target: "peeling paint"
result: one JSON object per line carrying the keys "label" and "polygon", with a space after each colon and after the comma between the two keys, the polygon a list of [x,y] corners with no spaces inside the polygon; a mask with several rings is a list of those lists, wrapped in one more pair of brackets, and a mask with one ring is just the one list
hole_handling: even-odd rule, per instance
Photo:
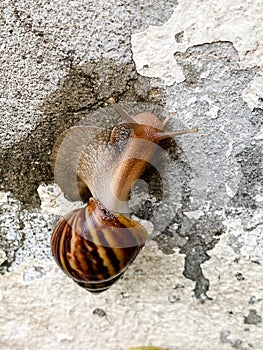
{"label": "peeling paint", "polygon": [[218,113],[220,109],[218,106],[211,106],[208,112],[207,111],[207,115],[209,115],[212,119],[216,119],[218,117]]}
{"label": "peeling paint", "polygon": [[255,197],[255,200],[260,203],[263,202],[263,196],[259,194],[258,193]]}
{"label": "peeling paint", "polygon": [[[233,240],[228,240],[231,235],[236,238],[240,237],[242,239],[243,243],[239,253],[243,257],[249,260],[251,252],[254,250],[257,245],[257,237],[244,229],[241,219],[237,218],[238,219],[228,219],[223,221],[223,223],[226,227],[226,231],[225,238],[221,238],[221,240],[227,239],[226,243],[235,250],[234,246],[233,248],[232,246],[233,244]],[[235,242],[234,245],[235,247]]]}
{"label": "peeling paint", "polygon": [[38,209],[30,210],[22,209],[21,203],[13,198],[8,192],[2,196],[7,200],[4,202],[0,203],[0,249],[1,255],[0,274],[13,270],[30,256],[35,256],[40,259],[47,260],[51,258],[49,242],[51,231],[54,224],[55,216],[52,215],[44,217],[42,211]]}
{"label": "peeling paint", "polygon": [[10,194],[9,192],[0,192],[0,203],[6,203],[8,200],[8,198]]}
{"label": "peeling paint", "polygon": [[[243,99],[248,105],[251,110],[258,108],[263,109],[263,71],[260,71],[251,82],[245,90],[244,88],[242,95],[243,95]],[[258,61],[258,65],[263,66],[262,60],[262,56]],[[262,43],[262,38],[261,40],[261,45]]]}
{"label": "peeling paint", "polygon": [[186,211],[182,213],[188,217],[188,218],[198,220],[202,215],[203,217],[204,213],[202,210],[198,210],[194,211],[188,211],[188,212]]}
{"label": "peeling paint", "polygon": [[229,158],[233,150],[233,146],[235,142],[234,140],[230,140],[229,143],[229,148],[226,153],[226,157]]}
{"label": "peeling paint", "polygon": [[229,197],[233,198],[235,196],[236,192],[237,191],[235,191],[227,184],[225,184],[226,192]]}
{"label": "peeling paint", "polygon": [[[141,33],[133,34],[132,41],[133,58],[135,62],[137,70],[141,75],[151,77],[158,77],[163,79],[165,85],[170,85],[182,82],[185,78],[182,68],[178,65],[173,55],[177,52],[185,52],[189,47],[221,41],[225,41],[232,42],[239,55],[241,68],[263,67],[262,56],[263,58],[263,39],[262,20],[263,4],[261,0],[257,0],[252,2],[247,0],[239,4],[235,0],[231,0],[223,3],[213,0],[203,1],[179,0],[172,16],[165,24],[159,27],[150,26],[148,29]],[[243,93],[243,98],[247,102],[250,109],[258,108],[262,108],[263,89],[262,70],[255,78]],[[178,39],[178,33],[181,33],[179,41]]]}
{"label": "peeling paint", "polygon": [[41,208],[43,213],[43,217],[47,219],[50,215],[54,215],[63,216],[68,212],[80,208],[84,204],[81,202],[73,202],[66,199],[64,195],[59,186],[55,184],[53,185],[43,185],[43,184],[38,187],[38,192],[41,202]]}

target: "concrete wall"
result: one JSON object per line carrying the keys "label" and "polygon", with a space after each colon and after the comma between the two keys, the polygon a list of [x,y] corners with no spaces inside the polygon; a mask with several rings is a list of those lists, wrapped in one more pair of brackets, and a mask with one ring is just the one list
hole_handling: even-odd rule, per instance
{"label": "concrete wall", "polygon": [[[217,1],[212,0],[150,1],[34,1],[0,1],[0,98],[1,108],[0,139],[1,143],[0,222],[0,349],[92,349],[123,350],[137,346],[158,346],[169,349],[263,349],[262,317],[263,313],[262,153],[263,79],[263,4],[261,0],[237,2],[233,0]],[[177,116],[170,120],[167,129],[199,127],[199,134],[179,137],[169,145],[169,155],[165,172],[160,176],[147,171],[143,178],[145,182],[134,191],[130,204],[134,214],[147,228],[151,236],[144,249],[121,279],[107,291],[98,295],[92,295],[76,285],[60,271],[51,257],[49,241],[55,223],[61,215],[81,204],[67,201],[54,181],[48,164],[55,139],[64,130],[83,119],[92,125],[104,126],[114,123],[107,111],[103,116],[98,109],[106,106],[107,99],[113,96],[133,111],[133,102],[152,108],[162,107],[162,118],[175,111]]]}

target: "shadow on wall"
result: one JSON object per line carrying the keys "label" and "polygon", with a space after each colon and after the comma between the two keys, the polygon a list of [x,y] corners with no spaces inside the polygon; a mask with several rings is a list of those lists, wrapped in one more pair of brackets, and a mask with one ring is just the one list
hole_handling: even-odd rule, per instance
{"label": "shadow on wall", "polygon": [[132,63],[124,66],[118,65],[113,61],[101,61],[99,62],[91,62],[87,67],[71,67],[69,73],[60,83],[57,90],[51,93],[41,107],[40,107],[44,117],[39,118],[36,128],[27,138],[16,144],[9,149],[3,150],[0,159],[0,176],[2,180],[1,190],[9,191],[27,207],[35,207],[40,205],[40,201],[37,193],[38,186],[43,182],[47,183],[52,181],[53,179],[49,163],[54,141],[61,132],[75,124],[79,120],[82,115],[94,110],[103,105],[104,101],[113,96],[117,97],[124,95],[126,99],[134,101],[143,100],[147,100],[151,94],[147,78],[138,78]]}

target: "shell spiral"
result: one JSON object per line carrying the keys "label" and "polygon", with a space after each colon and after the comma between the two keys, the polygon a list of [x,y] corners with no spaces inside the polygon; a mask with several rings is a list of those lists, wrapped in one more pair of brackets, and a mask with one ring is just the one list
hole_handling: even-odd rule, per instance
{"label": "shell spiral", "polygon": [[84,207],[73,211],[69,213],[58,222],[54,230],[51,240],[51,246],[53,255],[57,263],[64,272],[73,279],[75,283],[94,293],[101,292],[109,288],[125,271],[135,258],[145,243],[147,238],[147,232],[141,225],[124,215],[120,214],[115,215],[110,212],[96,199],[90,198],[89,203]]}

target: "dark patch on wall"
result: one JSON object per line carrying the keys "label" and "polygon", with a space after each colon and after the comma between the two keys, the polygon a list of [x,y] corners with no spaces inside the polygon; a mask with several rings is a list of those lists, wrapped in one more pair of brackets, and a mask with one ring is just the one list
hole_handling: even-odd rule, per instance
{"label": "dark patch on wall", "polygon": [[255,108],[251,113],[250,121],[252,125],[256,126],[258,129],[258,131],[263,124],[263,110],[258,108]]}
{"label": "dark patch on wall", "polygon": [[256,310],[254,309],[250,309],[249,312],[250,313],[246,316],[244,316],[244,323],[246,324],[250,324],[257,325],[257,324],[262,322],[262,317],[259,315],[258,315]]}
{"label": "dark patch on wall", "polygon": [[[220,336],[220,341],[224,344],[228,343],[233,349],[246,350],[248,350],[248,347],[244,344],[243,340],[237,338],[237,339],[230,338],[231,332],[228,330],[223,330],[225,331],[221,331]],[[249,347],[253,348],[253,346],[252,344],[248,344]]]}
{"label": "dark patch on wall", "polygon": [[[189,210],[191,191],[189,185],[192,175],[191,165],[183,160],[183,150],[174,142],[169,146],[170,159],[175,163],[174,166],[181,168],[181,173],[185,175],[177,181],[182,182],[182,193],[181,208],[177,211],[176,215],[169,223],[165,230],[155,239],[159,245],[160,249],[166,254],[174,254],[174,247],[180,248],[180,253],[186,255],[185,260],[184,276],[190,279],[196,283],[194,290],[196,297],[201,300],[207,299],[207,292],[209,288],[209,280],[204,276],[200,265],[210,258],[206,251],[213,249],[219,239],[218,238],[223,231],[223,226],[220,218],[213,214],[209,215],[207,214],[196,220],[190,219],[183,214],[183,212]],[[178,225],[177,229],[174,229],[174,224]]]}
{"label": "dark patch on wall", "polygon": [[[170,89],[173,95],[178,96],[176,100],[179,112],[184,113],[184,108],[187,108],[187,99],[196,98],[198,103],[188,108],[198,115],[203,115],[207,108],[207,101],[202,98],[206,96],[219,105],[221,113],[234,113],[243,111],[245,118],[249,118],[251,113],[242,98],[242,90],[253,77],[257,71],[241,70],[239,64],[239,56],[232,43],[228,42],[218,42],[210,44],[199,45],[189,48],[185,53],[177,52],[173,55],[177,62],[182,68],[186,78],[184,82],[167,89],[167,95]],[[203,275],[201,264],[209,259],[208,251],[214,247],[218,241],[221,234],[224,230],[221,217],[214,214],[213,210],[230,210],[227,206],[223,208],[217,204],[215,194],[211,192],[211,198],[207,197],[207,201],[211,202],[210,210],[197,220],[191,220],[183,215],[184,211],[192,210],[191,205],[191,190],[188,184],[192,176],[191,164],[183,164],[184,175],[178,179],[182,184],[182,198],[181,202],[182,208],[178,210],[172,222],[157,239],[162,250],[166,253],[174,253],[174,247],[178,247],[181,253],[186,254],[184,276],[196,282],[195,289],[195,296],[201,300],[207,298],[206,294],[209,288],[209,280]],[[252,159],[251,152],[258,152],[253,145],[253,149],[247,149],[247,156],[251,159],[242,165],[248,177],[253,176],[247,183],[247,192],[251,190],[255,191],[256,185],[260,175],[256,169],[259,165],[257,160],[252,168]],[[216,152],[222,152],[220,142],[213,151],[216,158]],[[259,111],[254,111],[253,122],[257,123]],[[206,125],[209,130],[209,124],[215,124],[219,121],[208,120]],[[211,158],[210,149],[203,151]],[[214,134],[206,137],[215,137],[215,146],[217,141]],[[246,155],[242,153],[240,160],[244,159]],[[174,224],[177,224],[177,230],[174,229]],[[225,195],[218,193],[219,197]]]}
{"label": "dark patch on wall", "polygon": [[[161,248],[165,253],[170,254],[174,253],[174,247],[180,248],[180,253],[186,255],[185,260],[184,273],[183,271],[184,276],[197,283],[196,284],[194,289],[195,295],[198,299],[203,300],[207,298],[206,294],[209,288],[209,280],[204,276],[200,265],[210,258],[206,251],[213,249],[219,240],[219,236],[223,233],[223,226],[220,218],[212,214],[210,215],[205,215],[196,220],[192,220],[186,217],[183,213],[184,209],[177,212],[176,216],[169,225],[164,232],[161,233],[156,239]],[[178,224],[178,228],[174,231],[173,226],[176,222]]]}
{"label": "dark patch on wall", "polygon": [[[0,266],[0,274],[3,274],[7,272],[14,261],[16,256],[17,251],[21,248],[25,239],[24,224],[19,215],[18,214],[17,221],[14,218],[10,219],[9,217],[8,225],[4,220],[6,213],[5,208],[0,206],[0,234],[1,250],[6,253],[6,257],[4,262]],[[12,231],[13,225],[17,231],[15,235]],[[14,211],[19,209],[14,202]],[[11,229],[11,234],[7,234],[8,229]]]}
{"label": "dark patch on wall", "polygon": [[256,209],[255,196],[259,191],[262,184],[263,172],[263,159],[262,144],[255,142],[249,144],[245,147],[243,151],[236,155],[237,162],[239,163],[243,174],[243,179],[241,179],[238,190],[235,196],[232,201],[233,205],[238,207]]}
{"label": "dark patch on wall", "polygon": [[251,296],[249,301],[248,304],[253,305],[258,303],[262,301],[263,299],[263,298],[259,298],[255,296]]}
{"label": "dark patch on wall", "polygon": [[40,202],[37,192],[37,188],[42,182],[46,183],[54,181],[50,167],[50,157],[55,140],[60,133],[73,125],[83,116],[103,105],[108,98],[114,96],[117,100],[120,98],[130,101],[146,101],[159,102],[160,96],[157,90],[149,87],[148,79],[137,76],[133,64],[129,64],[124,66],[118,65],[114,60],[106,61],[102,60],[98,62],[90,62],[89,66],[81,67],[71,67],[69,73],[60,83],[57,89],[50,94],[42,106],[43,117],[38,120],[36,129],[25,139],[8,149],[2,150],[0,158],[0,170],[1,184],[0,189],[6,191],[10,191],[15,198],[21,201],[24,206],[33,207],[38,206]]}

